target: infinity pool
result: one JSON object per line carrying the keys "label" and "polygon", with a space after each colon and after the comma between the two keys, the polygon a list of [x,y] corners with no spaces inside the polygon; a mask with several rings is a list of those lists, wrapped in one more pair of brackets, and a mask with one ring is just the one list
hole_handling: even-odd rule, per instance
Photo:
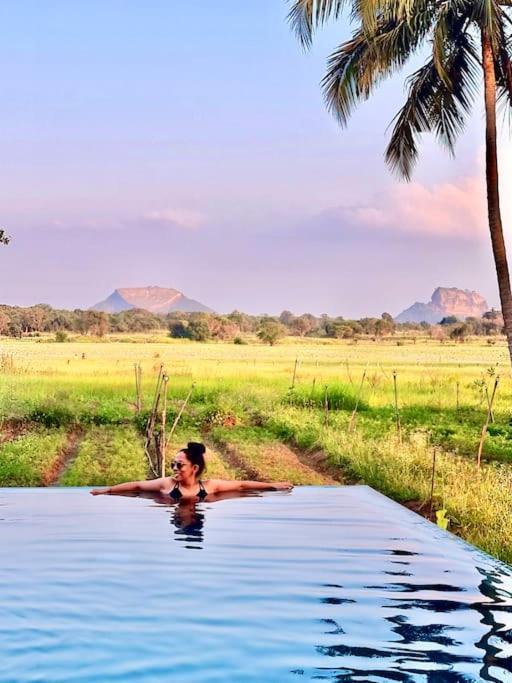
{"label": "infinity pool", "polygon": [[170,506],[145,498],[89,495],[87,489],[0,489],[0,679],[1,683],[118,682],[207,682],[396,681],[413,682],[512,681],[512,571],[368,488],[360,487],[302,487],[290,493],[273,493],[185,506]]}

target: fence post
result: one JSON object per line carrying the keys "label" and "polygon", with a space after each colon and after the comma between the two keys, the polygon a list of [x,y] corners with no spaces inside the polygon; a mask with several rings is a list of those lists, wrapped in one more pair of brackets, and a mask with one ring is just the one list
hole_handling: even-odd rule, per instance
{"label": "fence post", "polygon": [[165,477],[166,455],[166,436],[165,431],[166,427],[167,407],[167,388],[169,379],[168,375],[163,375],[163,396],[162,403],[161,426],[160,449],[160,466],[161,478]]}
{"label": "fence post", "polygon": [[356,416],[362,392],[364,382],[366,375],[368,365],[366,366],[363,373],[360,384],[356,400],[355,406],[350,419],[349,423],[348,432],[350,433],[354,430]]}
{"label": "fence post", "polygon": [[433,512],[433,501],[435,481],[436,461],[437,448],[434,446],[433,450],[432,471],[431,479],[430,498],[430,512],[429,516],[432,520]]}
{"label": "fence post", "polygon": [[397,374],[396,370],[393,370],[394,396],[395,417],[396,421],[396,428],[398,440],[401,445],[402,439],[400,418],[398,404],[397,379]]}
{"label": "fence post", "polygon": [[328,391],[328,385],[325,385],[324,400],[324,426],[327,427],[329,423],[329,412]]}
{"label": "fence post", "polygon": [[488,403],[488,408],[487,412],[486,419],[482,428],[478,451],[477,456],[477,466],[480,467],[481,465],[481,459],[485,437],[486,436],[490,420],[491,420],[492,410],[493,405],[499,380],[499,375],[496,377],[492,393],[490,399]]}
{"label": "fence post", "polygon": [[295,361],[293,373],[291,387],[289,387],[293,390],[295,386],[296,375],[298,362],[298,358],[296,358]]}

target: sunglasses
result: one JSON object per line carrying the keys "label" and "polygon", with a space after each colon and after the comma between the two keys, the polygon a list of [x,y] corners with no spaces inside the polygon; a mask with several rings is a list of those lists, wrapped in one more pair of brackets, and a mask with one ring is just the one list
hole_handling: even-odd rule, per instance
{"label": "sunglasses", "polygon": [[171,468],[180,470],[184,467],[186,463],[180,461],[176,461],[176,460],[171,462]]}

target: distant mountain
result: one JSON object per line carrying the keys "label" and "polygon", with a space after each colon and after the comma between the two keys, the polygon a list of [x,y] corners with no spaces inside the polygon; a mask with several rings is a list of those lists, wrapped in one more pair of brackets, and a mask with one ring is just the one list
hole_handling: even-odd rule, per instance
{"label": "distant mountain", "polygon": [[94,305],[91,310],[103,311],[109,313],[116,313],[127,310],[138,308],[157,314],[165,314],[172,311],[195,312],[212,312],[212,309],[197,301],[187,298],[184,294],[173,288],[164,288],[156,286],[150,286],[139,288],[118,288],[106,299]]}
{"label": "distant mountain", "polygon": [[424,321],[433,324],[440,322],[444,317],[455,316],[460,319],[472,316],[479,317],[485,312],[490,310],[486,301],[478,292],[454,288],[439,287],[434,290],[430,302],[426,303],[417,302],[396,316],[395,321],[400,323],[407,322],[420,322]]}

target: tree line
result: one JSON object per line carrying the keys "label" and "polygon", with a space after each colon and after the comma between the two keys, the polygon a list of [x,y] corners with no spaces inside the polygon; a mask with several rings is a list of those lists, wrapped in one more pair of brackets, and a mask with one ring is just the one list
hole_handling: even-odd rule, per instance
{"label": "tree line", "polygon": [[155,314],[142,309],[133,309],[117,313],[108,313],[91,310],[69,310],[53,309],[50,305],[41,304],[27,308],[0,305],[0,335],[18,338],[25,336],[37,336],[44,333],[54,333],[58,341],[65,341],[68,333],[101,337],[113,333],[137,333],[166,330],[171,337],[198,341],[219,340],[243,343],[246,336],[257,335],[262,341],[272,344],[282,337],[287,336],[348,339],[389,337],[394,335],[427,336],[441,340],[449,338],[460,341],[471,335],[492,337],[503,333],[503,320],[501,314],[494,309],[485,313],[481,318],[471,317],[459,321],[455,316],[445,317],[439,324],[419,323],[396,323],[387,311],[379,317],[364,317],[357,320],[329,316],[325,314],[318,316],[307,313],[298,316],[285,309],[279,316],[251,315],[238,311],[227,314],[174,312],[164,315]]}

